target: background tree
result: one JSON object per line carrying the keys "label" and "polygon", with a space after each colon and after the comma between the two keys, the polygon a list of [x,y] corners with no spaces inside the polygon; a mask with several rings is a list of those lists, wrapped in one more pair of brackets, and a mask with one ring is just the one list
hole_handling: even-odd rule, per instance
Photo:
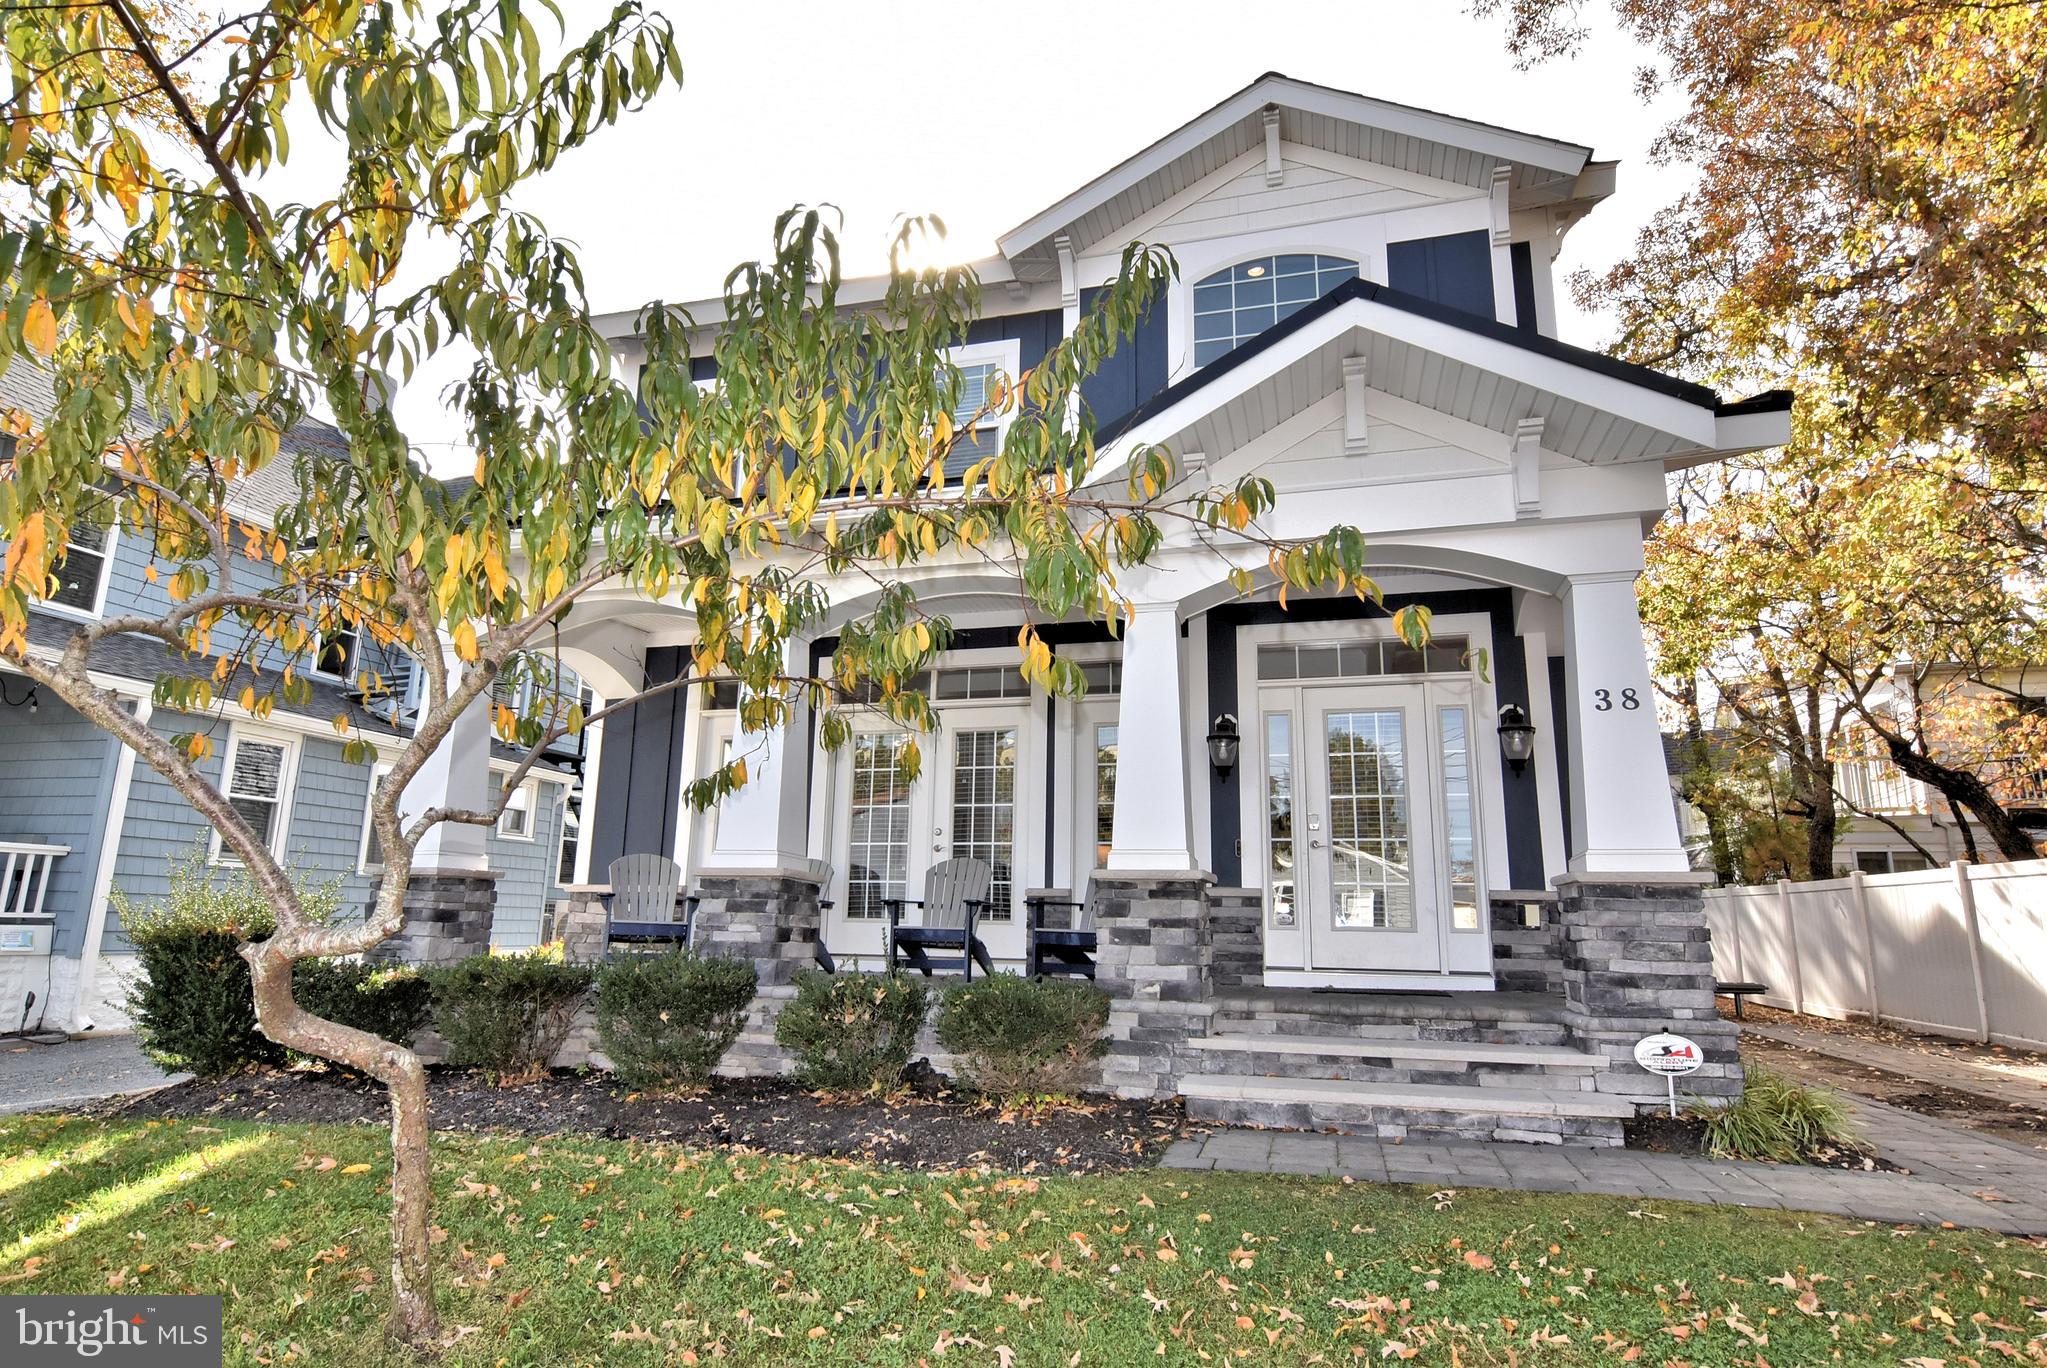
{"label": "background tree", "polygon": [[1527,62],[1569,54],[1584,37],[1587,10],[1609,10],[1656,58],[1640,78],[1645,90],[1678,89],[1685,104],[1655,145],[1654,155],[1698,168],[1696,187],[1657,214],[1630,257],[1588,285],[1588,299],[1617,313],[1621,349],[1633,357],[1712,367],[1730,353],[1795,367],[1842,398],[1844,431],[1868,449],[1965,446],[2000,478],[2047,479],[2043,360],[2047,354],[2047,4],[2034,0],[1725,0],[1474,0],[1477,12],[1506,14],[1510,47]]}
{"label": "background tree", "polygon": [[[1475,0],[1476,11],[1506,15],[1510,48],[1530,63],[1570,54],[1584,38],[1589,10],[1607,10],[1655,56],[1640,78],[1645,94],[1675,89],[1684,101],[1652,155],[1697,169],[1693,190],[1660,210],[1621,263],[1573,282],[1580,301],[1616,319],[1618,354],[1727,385],[1796,384],[1801,408],[1791,450],[1690,479],[1680,493],[1696,501],[1732,494],[1739,504],[1699,527],[1666,522],[1645,597],[1663,617],[1670,668],[1701,662],[1707,640],[1734,648],[1713,666],[1743,724],[1777,748],[1799,810],[1810,810],[1808,856],[1823,875],[1843,799],[1831,779],[1849,715],[1858,753],[1877,753],[1978,819],[2007,858],[2032,854],[2032,844],[2003,808],[2001,771],[2026,751],[2028,700],[2011,671],[2041,657],[2037,613],[2047,518],[2043,373],[2047,355],[2047,5],[2023,0],[1731,0],[1611,0]],[[1900,682],[1917,689],[1920,707],[1893,706]]]}
{"label": "background tree", "polygon": [[[310,1014],[292,999],[294,960],[366,952],[399,929],[418,844],[442,823],[493,824],[498,809],[404,811],[400,796],[470,707],[492,707],[498,736],[527,748],[508,794],[550,739],[594,720],[542,688],[524,716],[488,700],[507,671],[557,678],[550,633],[583,594],[610,583],[689,605],[699,631],[687,680],[734,676],[745,689],[741,726],[760,734],[811,705],[827,746],[847,736],[846,695],[788,670],[789,645],[819,620],[823,576],[866,574],[884,586],[876,607],[841,630],[831,673],[842,685],[873,681],[882,711],[927,726],[931,709],[906,683],[948,646],[951,629],[891,573],[909,561],[969,558],[1011,566],[1033,619],[1123,613],[1117,574],[1179,541],[1226,556],[1241,585],[1261,558],[1288,584],[1372,593],[1355,531],[1284,543],[1258,531],[1273,492],[1261,479],[1209,490],[1178,486],[1164,452],[1138,452],[1127,482],[1095,486],[1092,422],[1075,400],[1078,384],[1130,331],[1173,265],[1163,253],[1133,248],[1088,317],[1031,372],[998,382],[989,405],[1013,416],[1002,449],[948,479],[961,377],[944,353],[979,307],[971,272],[908,269],[902,252],[924,225],[905,224],[880,303],[841,314],[837,243],[815,212],[783,217],[770,259],[740,267],[728,280],[715,388],[691,383],[687,319],[657,304],[644,314],[647,362],[633,384],[592,324],[573,248],[512,206],[510,193],[681,75],[670,27],[627,0],[580,42],[544,42],[520,0],[375,5],[274,0],[174,49],[131,0],[8,8],[7,144],[0,154],[0,369],[28,354],[54,374],[53,412],[5,416],[20,440],[0,473],[0,656],[134,750],[209,819],[276,909],[276,934],[246,947],[262,1030],[296,1051],[346,1063],[384,1082],[393,1101],[392,1333],[423,1346],[436,1336],[427,1243],[430,1186],[425,1071],[409,1048]],[[154,639],[167,653],[155,696],[168,713],[254,716],[306,699],[308,657],[341,629],[417,658],[424,680],[415,736],[393,749],[369,807],[386,872],[365,921],[325,925],[308,916],[285,870],[203,770],[205,733],[159,734],[91,679],[97,646],[120,633]],[[31,639],[31,609],[51,592],[73,528],[115,523],[150,547],[171,606],[75,626],[55,645]],[[447,487],[429,476],[389,402],[428,357],[455,347],[473,361],[448,396],[476,453],[474,485]],[[298,422],[315,411],[333,419],[339,448],[294,456],[295,495],[262,527],[230,511]],[[312,203],[274,202],[264,188],[289,155],[288,124],[311,113],[343,152],[328,195]],[[1035,684],[1077,693],[1081,674],[1025,627],[1018,666]],[[745,781],[744,754],[690,792],[707,804]],[[181,85],[181,72],[208,72],[203,99]],[[366,672],[355,685],[374,699],[385,681]],[[368,739],[350,734],[350,757],[371,759]]]}
{"label": "background tree", "polygon": [[1887,761],[1974,818],[2004,858],[2031,858],[2035,844],[2004,804],[2006,771],[2031,771],[2039,754],[2028,714],[2027,668],[2047,646],[2038,604],[2043,565],[2030,546],[1998,535],[2010,510],[1969,482],[1952,480],[1920,459],[1856,458],[1829,429],[1802,412],[1787,451],[1691,471],[1679,483],[1681,513],[1665,520],[1649,548],[1642,603],[1662,674],[1707,697],[1703,709],[1731,716],[1744,743],[1766,745],[1784,767],[1789,812],[1805,824],[1807,869],[1827,877],[1843,812],[1881,823],[1883,815],[1859,805],[1841,782],[1844,759]]}

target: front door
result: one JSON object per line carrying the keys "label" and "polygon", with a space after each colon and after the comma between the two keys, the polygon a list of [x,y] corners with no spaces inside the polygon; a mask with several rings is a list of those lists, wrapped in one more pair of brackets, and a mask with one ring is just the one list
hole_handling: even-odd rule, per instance
{"label": "front door", "polygon": [[1357,975],[1383,975],[1388,986],[1417,977],[1455,975],[1460,981],[1488,974],[1490,955],[1483,934],[1476,795],[1469,746],[1472,700],[1468,682],[1446,680],[1368,685],[1309,685],[1272,694],[1266,712],[1268,771],[1275,778],[1269,833],[1272,907],[1279,926],[1300,926],[1300,966],[1331,984],[1362,982]]}
{"label": "front door", "polygon": [[[825,920],[826,943],[836,957],[877,957],[885,951],[886,899],[921,897],[928,868],[949,857],[986,860],[995,874],[991,906],[980,929],[981,939],[997,959],[1021,955],[1020,912],[1029,842],[1023,830],[1020,777],[1030,772],[1024,753],[1030,742],[1028,708],[1009,704],[941,709],[939,731],[925,737],[884,722],[862,721],[836,760],[836,826],[833,850],[835,907]],[[915,779],[904,774],[904,751],[914,739],[924,760]]]}
{"label": "front door", "polygon": [[1306,860],[1299,892],[1306,921],[1309,963],[1314,968],[1435,972],[1442,968],[1441,910],[1432,879],[1437,843],[1434,796],[1426,750],[1427,710],[1424,685],[1304,690],[1309,729],[1302,823]]}

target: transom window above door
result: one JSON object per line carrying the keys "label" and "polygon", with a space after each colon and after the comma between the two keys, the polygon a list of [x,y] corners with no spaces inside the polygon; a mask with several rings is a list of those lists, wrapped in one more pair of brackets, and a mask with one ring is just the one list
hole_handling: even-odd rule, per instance
{"label": "transom window above door", "polygon": [[1196,366],[1208,365],[1358,274],[1358,263],[1353,259],[1315,254],[1283,254],[1252,259],[1217,272],[1196,283],[1192,292]]}
{"label": "transom window above door", "polygon": [[1397,640],[1271,645],[1260,646],[1257,655],[1257,677],[1261,680],[1364,678],[1391,675],[1462,673],[1469,668],[1469,640],[1461,636],[1435,637],[1425,648],[1417,649]]}

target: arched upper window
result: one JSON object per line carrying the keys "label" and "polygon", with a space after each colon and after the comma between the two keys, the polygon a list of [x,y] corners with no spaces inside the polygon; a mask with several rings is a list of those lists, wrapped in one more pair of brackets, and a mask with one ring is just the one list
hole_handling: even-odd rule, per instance
{"label": "arched upper window", "polygon": [[1193,294],[1195,365],[1209,364],[1359,273],[1356,260],[1324,255],[1291,254],[1262,257],[1241,262],[1196,282]]}

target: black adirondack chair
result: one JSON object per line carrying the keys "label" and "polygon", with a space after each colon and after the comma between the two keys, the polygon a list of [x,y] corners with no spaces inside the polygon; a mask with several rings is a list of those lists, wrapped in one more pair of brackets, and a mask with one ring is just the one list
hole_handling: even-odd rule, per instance
{"label": "black adirondack chair", "polygon": [[[995,972],[986,948],[976,935],[976,922],[988,910],[994,877],[988,862],[969,858],[955,858],[936,864],[927,874],[923,899],[891,898],[884,900],[888,919],[888,967],[893,972],[901,961],[930,978],[935,970],[958,970],[969,981],[976,963],[988,974]],[[902,925],[903,908],[907,905],[922,909],[918,925]],[[934,958],[932,951],[951,952]]]}
{"label": "black adirondack chair", "polygon": [[609,959],[614,943],[639,947],[688,946],[696,899],[682,899],[682,868],[670,858],[653,854],[628,854],[612,862],[607,873],[612,892],[604,898],[606,910],[605,955]]}
{"label": "black adirondack chair", "polygon": [[1059,899],[1041,895],[1026,897],[1027,922],[1024,972],[1027,978],[1062,977],[1094,978],[1098,937],[1089,903],[1090,890],[1084,889],[1079,900]]}

